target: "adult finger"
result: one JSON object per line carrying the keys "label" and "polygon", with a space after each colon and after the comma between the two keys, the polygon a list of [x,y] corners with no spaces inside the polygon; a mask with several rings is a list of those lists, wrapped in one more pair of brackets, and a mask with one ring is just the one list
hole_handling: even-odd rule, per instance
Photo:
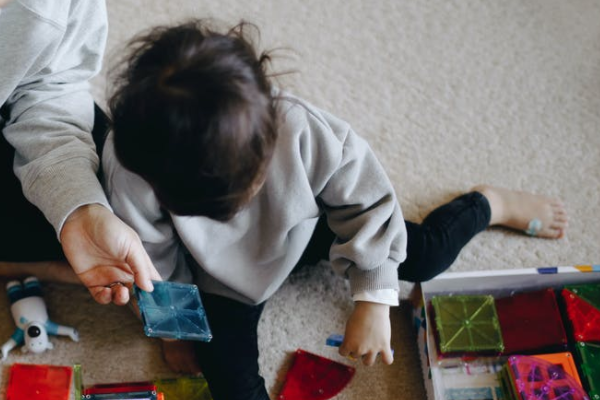
{"label": "adult finger", "polygon": [[126,305],[129,301],[129,290],[126,286],[122,285],[115,285],[115,286],[111,288],[112,294],[111,292],[112,302],[118,305]]}
{"label": "adult finger", "polygon": [[88,287],[88,289],[95,301],[101,304],[105,305],[111,303],[112,299],[112,293],[110,288],[102,286],[98,287],[97,285],[93,287]]}
{"label": "adult finger", "polygon": [[150,292],[153,290],[153,285],[151,281],[152,279],[157,280],[162,280],[142,245],[136,241],[131,247],[126,260],[134,275],[134,281],[142,290]]}

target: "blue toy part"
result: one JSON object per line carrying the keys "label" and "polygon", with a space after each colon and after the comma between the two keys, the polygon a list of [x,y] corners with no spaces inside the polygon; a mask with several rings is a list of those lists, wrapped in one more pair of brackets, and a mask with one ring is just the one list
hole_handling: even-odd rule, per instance
{"label": "blue toy part", "polygon": [[213,338],[200,297],[197,285],[163,281],[153,281],[154,288],[153,292],[147,292],[134,285],[134,291],[144,326],[145,334],[150,337],[157,337],[208,342]]}
{"label": "blue toy part", "polygon": [[344,339],[344,335],[340,334],[336,334],[334,333],[329,336],[326,340],[326,345],[334,347],[340,347]]}

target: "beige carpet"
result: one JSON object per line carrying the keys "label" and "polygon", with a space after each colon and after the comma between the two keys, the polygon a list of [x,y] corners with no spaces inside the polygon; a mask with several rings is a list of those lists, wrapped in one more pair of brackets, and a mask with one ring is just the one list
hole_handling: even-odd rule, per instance
{"label": "beige carpet", "polygon": [[[276,70],[297,70],[279,84],[348,120],[367,138],[389,172],[407,219],[420,220],[434,207],[478,183],[484,182],[562,197],[572,218],[567,238],[557,241],[533,239],[497,228],[483,233],[468,245],[451,270],[484,270],[600,262],[600,16],[600,2],[593,0],[422,1],[301,0],[210,1],[202,0],[109,0],[108,4],[110,21],[109,60],[132,34],[155,23],[172,23],[191,16],[213,17],[231,24],[243,18],[256,23],[262,28],[262,44],[267,48],[280,47],[291,48],[275,64]],[[62,285],[47,285],[47,302],[53,320],[78,327],[82,341],[77,345],[66,339],[55,339],[55,349],[40,356],[23,356],[13,351],[8,361],[59,364],[83,363],[85,384],[172,376],[161,361],[156,341],[144,338],[139,324],[126,308],[95,305],[84,290]],[[344,362],[323,342],[328,334],[341,331],[351,307],[345,283],[326,269],[316,267],[295,275],[269,303],[260,326],[261,368],[275,399],[292,352],[299,347]],[[354,381],[335,399],[421,399],[425,398],[408,308],[393,309],[393,345],[397,359],[392,366],[358,367]],[[0,296],[0,342],[10,337],[13,328],[3,289]],[[101,77],[93,83],[97,99],[102,103],[107,82]],[[4,366],[1,388],[5,386],[7,370]],[[411,285],[403,285],[404,297]]]}

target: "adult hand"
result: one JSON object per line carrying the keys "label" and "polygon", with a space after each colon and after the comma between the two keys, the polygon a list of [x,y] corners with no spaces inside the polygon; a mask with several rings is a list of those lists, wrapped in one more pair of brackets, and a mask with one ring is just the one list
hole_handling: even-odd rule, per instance
{"label": "adult hand", "polygon": [[98,303],[105,304],[112,302],[118,305],[125,305],[129,300],[129,289],[134,281],[142,290],[153,291],[153,286],[151,280],[161,280],[160,276],[154,267],[137,234],[128,226],[104,206],[97,204],[92,204],[78,208],[68,217],[63,226],[60,236],[63,250],[74,271]]}
{"label": "adult hand", "polygon": [[361,359],[364,365],[370,366],[374,364],[378,354],[381,354],[384,362],[389,365],[393,362],[393,356],[391,348],[391,325],[389,315],[389,305],[360,301],[356,301],[354,310],[346,324],[346,328],[343,342],[339,349],[339,354],[346,357]]}

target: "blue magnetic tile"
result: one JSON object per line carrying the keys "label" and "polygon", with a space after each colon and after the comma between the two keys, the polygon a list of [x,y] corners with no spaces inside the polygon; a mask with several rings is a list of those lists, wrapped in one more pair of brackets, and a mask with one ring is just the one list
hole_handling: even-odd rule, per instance
{"label": "blue magnetic tile", "polygon": [[195,340],[208,342],[213,338],[200,297],[198,289],[196,285],[164,281],[153,281],[154,287],[153,292],[147,292],[134,285],[134,292],[138,301],[138,305],[144,325],[144,330],[147,336],[189,340]]}

